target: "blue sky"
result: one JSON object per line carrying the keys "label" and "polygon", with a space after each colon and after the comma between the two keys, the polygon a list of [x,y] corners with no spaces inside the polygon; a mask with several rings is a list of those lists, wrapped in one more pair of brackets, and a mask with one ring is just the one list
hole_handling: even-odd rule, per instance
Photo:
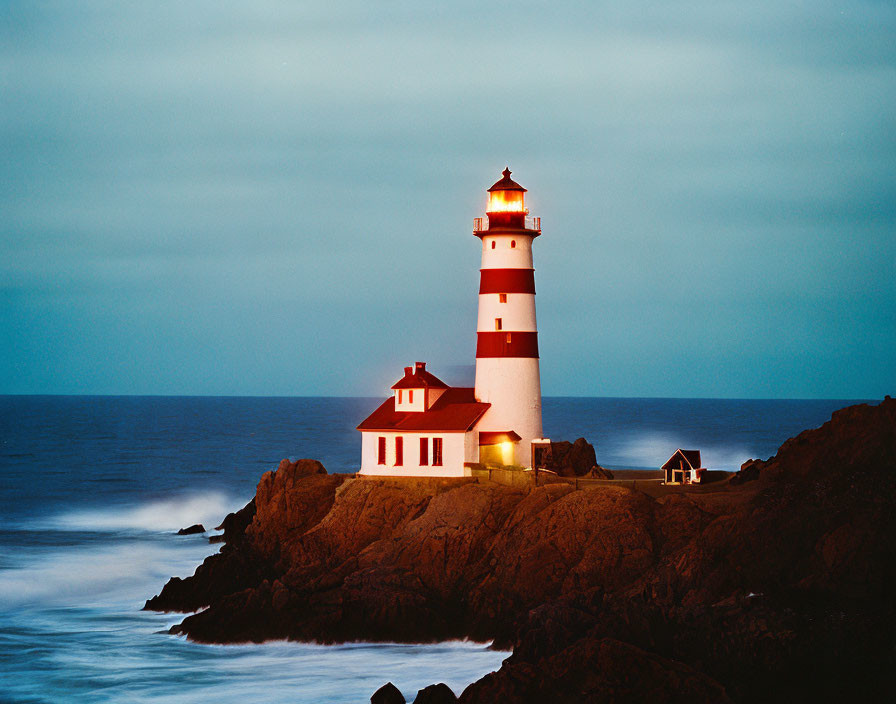
{"label": "blue sky", "polygon": [[472,381],[479,253],[471,221],[484,210],[485,190],[508,164],[544,226],[535,251],[543,390],[546,395],[877,398],[896,389],[896,5],[884,2],[511,3],[331,2],[1,3],[0,20],[0,393],[381,395],[411,361],[424,360],[449,382]]}

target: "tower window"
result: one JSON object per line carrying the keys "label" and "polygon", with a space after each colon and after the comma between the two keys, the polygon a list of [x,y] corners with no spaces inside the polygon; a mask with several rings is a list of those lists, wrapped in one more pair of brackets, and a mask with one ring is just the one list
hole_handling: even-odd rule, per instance
{"label": "tower window", "polygon": [[395,438],[395,459],[394,466],[403,466],[403,437],[399,436]]}
{"label": "tower window", "polygon": [[386,437],[378,437],[378,451],[377,456],[378,458],[377,463],[380,465],[386,465]]}
{"label": "tower window", "polygon": [[511,343],[511,333],[508,332],[506,335],[506,343],[509,344]]}
{"label": "tower window", "polygon": [[505,293],[500,293],[499,296],[499,302],[502,303],[506,303],[507,301],[507,294]]}
{"label": "tower window", "polygon": [[496,318],[495,321],[495,330],[498,331],[502,330],[502,318]]}
{"label": "tower window", "polygon": [[442,438],[435,437],[437,438],[433,438],[433,460],[432,462],[433,466],[442,466]]}
{"label": "tower window", "polygon": [[516,241],[514,240],[512,240],[510,244],[511,249],[516,247]]}
{"label": "tower window", "polygon": [[421,466],[425,466],[429,464],[429,447],[428,438],[424,437],[421,437],[419,443],[419,463]]}
{"label": "tower window", "polygon": [[494,249],[496,248],[496,241],[493,240],[491,243],[491,248]]}

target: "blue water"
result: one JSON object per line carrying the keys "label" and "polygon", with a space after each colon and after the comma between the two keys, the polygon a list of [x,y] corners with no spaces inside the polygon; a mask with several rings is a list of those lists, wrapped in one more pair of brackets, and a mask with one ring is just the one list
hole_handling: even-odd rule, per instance
{"label": "blue water", "polygon": [[[290,643],[238,646],[202,646],[163,633],[181,617],[139,611],[145,599],[157,593],[171,575],[186,576],[215,549],[203,536],[173,536],[176,529],[201,521],[208,529],[252,497],[259,476],[286,456],[319,458],[331,472],[354,471],[361,447],[355,425],[380,402],[376,399],[289,398],[85,397],[0,397],[0,700],[16,702],[365,702],[384,681],[392,680],[410,700],[424,685],[443,680],[459,694],[466,685],[499,666],[506,653],[490,651],[482,644],[461,642],[430,646],[359,644],[330,647]],[[785,439],[806,428],[818,426],[850,401],[795,401],[549,398],[544,401],[545,434],[557,440],[584,436],[596,445],[598,461],[608,467],[656,468],[678,447],[701,449],[706,467],[732,469],[749,457],[769,457]]]}

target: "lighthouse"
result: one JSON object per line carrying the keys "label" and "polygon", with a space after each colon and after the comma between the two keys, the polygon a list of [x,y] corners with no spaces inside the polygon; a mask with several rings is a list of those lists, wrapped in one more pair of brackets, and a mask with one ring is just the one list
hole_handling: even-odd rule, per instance
{"label": "lighthouse", "polygon": [[502,178],[489,189],[486,217],[474,220],[474,233],[482,242],[477,332],[475,387],[450,387],[426,369],[425,361],[404,368],[404,375],[391,386],[392,394],[356,427],[362,434],[360,475],[459,477],[486,470],[531,468],[533,447],[539,455],[551,441],[543,439],[532,242],[540,233],[540,218],[529,218],[525,203],[525,189],[510,178],[511,172],[505,168]]}
{"label": "lighthouse", "polygon": [[[477,426],[480,432],[480,457],[485,460],[500,457],[503,464],[530,467],[532,442],[542,438],[541,392],[535,302],[535,289],[532,244],[541,233],[540,218],[530,218],[525,203],[526,189],[511,179],[511,171],[505,167],[502,178],[489,189],[486,217],[474,219],[474,233],[482,244],[477,330],[476,365],[474,394],[477,401],[491,405]],[[491,439],[499,440],[491,448],[487,442]]]}

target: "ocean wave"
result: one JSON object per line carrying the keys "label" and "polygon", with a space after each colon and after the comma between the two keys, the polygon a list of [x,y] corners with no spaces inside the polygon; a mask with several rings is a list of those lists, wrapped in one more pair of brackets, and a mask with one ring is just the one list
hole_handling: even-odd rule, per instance
{"label": "ocean wave", "polygon": [[246,503],[220,493],[209,493],[198,495],[180,496],[157,500],[141,504],[79,510],[44,519],[41,526],[59,530],[92,531],[128,531],[169,532],[198,523],[210,530],[219,524],[227,514],[240,508]]}
{"label": "ocean wave", "polygon": [[7,606],[39,603],[45,606],[67,606],[115,602],[140,603],[163,585],[172,574],[189,575],[204,557],[214,551],[215,546],[198,541],[191,543],[176,541],[171,545],[133,541],[102,545],[79,545],[63,550],[45,550],[22,546],[4,559],[5,568],[0,571],[0,604]]}

